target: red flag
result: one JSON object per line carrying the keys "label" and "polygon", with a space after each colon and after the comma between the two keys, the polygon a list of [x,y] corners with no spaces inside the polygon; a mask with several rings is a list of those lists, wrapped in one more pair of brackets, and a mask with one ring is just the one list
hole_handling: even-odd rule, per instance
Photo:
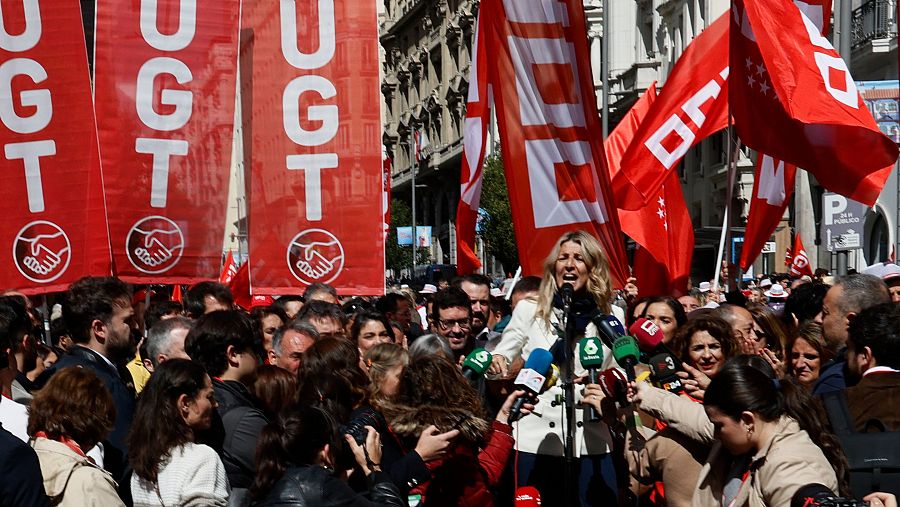
{"label": "red flag", "polygon": [[785,251],[784,265],[787,267],[791,266],[793,260],[793,256],[791,252],[791,247],[787,247]]}
{"label": "red flag", "polygon": [[486,145],[492,105],[488,69],[486,64],[488,44],[486,31],[490,31],[490,24],[485,22],[484,8],[479,11],[472,51],[466,113],[464,125],[464,153],[462,159],[460,182],[460,196],[456,217],[457,255],[457,271],[460,275],[474,272],[482,266],[475,252],[476,225],[478,216],[483,178],[483,165],[486,152]]}
{"label": "red flag", "polygon": [[576,2],[544,2],[485,0],[481,4],[482,29],[487,32],[490,24],[487,53],[491,55],[492,89],[495,102],[510,200],[523,275],[541,274],[544,260],[560,236],[575,229],[582,229],[597,237],[609,261],[614,285],[622,287],[628,275],[624,245],[611,191],[602,142],[595,133],[600,130],[590,66],[583,6]]}
{"label": "red flag", "polygon": [[0,264],[0,288],[20,288],[27,295],[65,290],[70,283],[85,275],[110,274],[110,259],[94,113],[81,13],[77,2],[32,2],[3,2],[0,47],[0,152],[4,154],[0,167]]}
{"label": "red flag", "polygon": [[665,83],[663,90],[634,136],[642,142],[631,144],[622,157],[621,170],[612,181],[618,207],[622,209],[636,210],[657,199],[660,189],[689,148],[703,139],[727,126],[727,93],[729,68],[728,55],[728,15],[724,14],[690,43],[676,63]]}
{"label": "red flag", "polygon": [[756,258],[781,220],[793,194],[796,167],[760,153],[757,158],[754,178],[754,182],[740,262],[741,269],[746,271]]}
{"label": "red flag", "polygon": [[269,295],[297,294],[312,283],[330,283],[344,295],[372,295],[384,292],[383,169],[379,88],[378,28],[375,2],[341,1],[244,0],[242,4],[242,30],[248,43],[242,54],[245,149],[249,149],[249,260],[254,289]]}
{"label": "red flag", "polygon": [[95,96],[111,242],[117,276],[132,282],[190,283],[214,279],[218,275],[224,231],[233,139],[240,1],[192,2],[181,0],[134,1],[130,0],[98,0],[96,12]]}
{"label": "red flag", "polygon": [[219,276],[219,282],[225,285],[228,285],[234,277],[238,268],[233,256],[233,253],[230,249],[227,254]]}
{"label": "red flag", "polygon": [[879,130],[858,92],[845,63],[813,22],[802,13],[793,2],[770,0],[733,0],[730,45],[734,86],[730,90],[732,111],[739,136],[747,146],[810,171],[825,188],[869,205],[874,204],[897,158],[898,147]]}
{"label": "red flag", "polygon": [[[674,171],[660,190],[655,200],[636,211],[617,210],[623,231],[641,246],[635,253],[632,275],[637,278],[643,296],[682,293],[687,289],[687,280],[689,276],[694,243],[694,234],[690,217],[684,200],[679,177]],[[642,141],[634,137],[656,98],[656,87],[654,82],[629,111],[604,143],[611,177],[620,171],[621,156],[631,144]]]}
{"label": "red flag", "polygon": [[794,255],[793,256],[792,263],[789,269],[789,273],[794,277],[799,277],[805,275],[813,276],[813,271],[810,265],[809,259],[802,242],[799,232],[794,235],[795,237],[793,251]]}
{"label": "red flag", "polygon": [[251,307],[252,303],[249,262],[244,262],[237,270],[233,279],[229,282],[228,286],[232,293],[235,304],[248,311]]}
{"label": "red flag", "polygon": [[173,288],[170,300],[172,301],[179,302],[179,303],[183,302],[183,296],[182,287],[180,284],[176,284]]}

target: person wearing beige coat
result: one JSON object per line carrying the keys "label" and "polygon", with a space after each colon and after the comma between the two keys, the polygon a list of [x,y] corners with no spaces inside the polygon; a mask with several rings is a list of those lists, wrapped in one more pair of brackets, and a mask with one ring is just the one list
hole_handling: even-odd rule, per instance
{"label": "person wearing beige coat", "polygon": [[45,490],[53,505],[64,507],[108,507],[125,506],[116,491],[117,485],[110,474],[96,465],[89,459],[63,443],[40,437],[32,440],[31,444],[39,459]]}

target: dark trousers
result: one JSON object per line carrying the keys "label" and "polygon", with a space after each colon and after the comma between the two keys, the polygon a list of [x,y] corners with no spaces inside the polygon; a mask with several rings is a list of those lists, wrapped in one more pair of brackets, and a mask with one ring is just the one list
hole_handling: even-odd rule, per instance
{"label": "dark trousers", "polygon": [[539,490],[543,505],[554,506],[604,506],[617,505],[617,484],[615,468],[611,454],[583,456],[574,460],[574,476],[568,481],[579,503],[576,504],[566,498],[565,486],[566,482],[566,463],[563,457],[518,452],[518,486],[533,486]]}

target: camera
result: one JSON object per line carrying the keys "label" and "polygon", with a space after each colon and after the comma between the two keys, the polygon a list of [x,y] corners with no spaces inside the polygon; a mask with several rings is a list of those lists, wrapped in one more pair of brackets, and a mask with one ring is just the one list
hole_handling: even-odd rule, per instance
{"label": "camera", "polygon": [[861,501],[851,498],[829,496],[825,496],[827,497],[814,499],[812,503],[809,503],[810,507],[868,507],[870,502]]}
{"label": "camera", "polygon": [[367,409],[358,414],[345,424],[340,427],[340,433],[343,435],[350,435],[358,445],[362,446],[364,445],[368,434],[366,426],[371,426],[377,431],[387,427],[386,423],[381,415],[371,409]]}
{"label": "camera", "polygon": [[810,484],[800,488],[794,495],[790,507],[869,507],[869,502],[861,501],[852,498],[840,497],[824,485],[818,484]]}

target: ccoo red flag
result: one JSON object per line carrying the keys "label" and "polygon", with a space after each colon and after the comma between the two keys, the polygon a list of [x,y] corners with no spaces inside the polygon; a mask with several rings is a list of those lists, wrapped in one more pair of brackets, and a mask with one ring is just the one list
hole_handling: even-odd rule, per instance
{"label": "ccoo red flag", "polygon": [[789,273],[796,278],[805,275],[813,276],[813,271],[810,265],[809,259],[802,242],[799,232],[798,231],[795,235],[793,250],[793,257],[791,265],[789,268]]}
{"label": "ccoo red flag", "polygon": [[227,286],[235,276],[238,268],[233,256],[233,252],[229,250],[221,270],[219,278],[219,282]]}
{"label": "ccoo red flag", "polygon": [[457,210],[456,221],[457,251],[457,273],[462,274],[472,273],[482,266],[475,252],[475,242],[476,228],[483,178],[483,168],[492,103],[487,64],[487,37],[494,33],[484,27],[485,23],[484,8],[479,13],[472,50],[469,84],[464,129],[464,151],[462,162],[460,180],[460,197]]}
{"label": "ccoo red flag", "polygon": [[[665,295],[684,292],[687,287],[694,244],[694,235],[691,220],[685,204],[679,177],[673,172],[657,194],[656,199],[638,210],[630,211],[619,209],[618,213],[623,231],[642,247],[636,251],[632,275],[637,278],[643,295]],[[644,140],[634,137],[656,98],[656,88],[654,82],[629,111],[606,140],[604,144],[611,177],[620,171],[621,157],[629,146]]]}
{"label": "ccoo red flag", "polygon": [[611,275],[616,286],[623,286],[628,276],[627,260],[609,181],[602,141],[595,135],[600,129],[590,72],[590,56],[585,35],[586,28],[583,7],[578,2],[544,2],[536,0],[518,1],[482,0],[481,7],[482,30],[491,29],[487,51],[491,56],[491,73],[507,183],[522,268],[525,275],[541,273],[543,261],[560,236],[575,229],[583,229],[598,239],[610,263]]}
{"label": "ccoo red flag", "polygon": [[740,260],[740,266],[742,270],[746,271],[756,258],[782,218],[793,193],[796,167],[785,162],[760,153],[757,159],[755,171],[753,192],[750,204],[743,247]]}
{"label": "ccoo red flag", "polygon": [[859,94],[845,63],[813,22],[792,2],[768,0],[733,0],[730,41],[733,85],[730,90],[731,109],[739,136],[747,146],[810,171],[825,188],[870,205],[875,202],[897,158],[898,147],[879,130]]}
{"label": "ccoo red flag", "polygon": [[660,187],[668,180],[669,175],[690,148],[701,140],[727,126],[727,80],[729,72],[728,51],[728,17],[725,13],[691,42],[676,63],[664,86],[662,93],[635,134],[640,143],[632,143],[622,157],[621,170],[611,182],[619,209],[636,210],[657,199]]}

